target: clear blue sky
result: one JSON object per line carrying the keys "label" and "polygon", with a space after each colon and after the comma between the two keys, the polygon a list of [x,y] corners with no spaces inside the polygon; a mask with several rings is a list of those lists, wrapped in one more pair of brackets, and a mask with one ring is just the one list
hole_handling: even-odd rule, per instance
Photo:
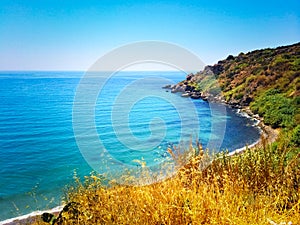
{"label": "clear blue sky", "polygon": [[179,1],[147,1],[135,0],[117,1],[95,0],[91,1],[75,0],[0,0],[0,70],[85,70],[103,54],[121,45],[136,41],[151,40],[157,40],[175,43],[194,52],[207,64],[213,64],[231,54],[236,54],[260,48],[273,47],[295,43],[300,41],[300,0],[270,1],[259,0],[245,1],[237,0],[215,1],[211,0]]}

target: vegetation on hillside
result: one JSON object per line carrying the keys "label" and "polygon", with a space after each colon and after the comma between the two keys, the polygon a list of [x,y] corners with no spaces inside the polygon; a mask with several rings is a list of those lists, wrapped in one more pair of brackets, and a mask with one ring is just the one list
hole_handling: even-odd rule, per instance
{"label": "vegetation on hillside", "polygon": [[[180,169],[175,177],[164,181],[145,186],[136,186],[111,184],[111,187],[106,187],[101,177],[94,175],[86,177],[82,183],[78,177],[76,183],[69,190],[67,194],[67,201],[78,203],[75,209],[64,213],[60,224],[178,224],[226,224],[230,225],[257,224],[278,224],[282,222],[300,224],[300,150],[287,140],[288,133],[283,133],[279,140],[271,145],[266,145],[256,149],[248,149],[242,154],[230,157],[225,154],[216,155],[210,165],[203,169],[203,163],[210,157],[200,149],[193,152],[198,152],[187,165]],[[39,225],[47,223],[37,221]]]}
{"label": "vegetation on hillside", "polygon": [[296,118],[296,115],[299,115],[300,101],[300,97],[298,96],[294,98],[288,98],[277,89],[270,89],[265,92],[260,96],[256,98],[254,102],[251,103],[251,110],[255,113],[259,114],[259,116],[263,117],[265,124],[270,125],[274,128],[283,127],[292,128],[298,123],[300,118]]}
{"label": "vegetation on hillside", "polygon": [[[239,101],[240,104],[247,104],[262,93],[271,88],[276,89],[282,93],[285,93],[286,97],[295,97],[300,95],[300,43],[298,43],[293,45],[280,47],[273,49],[269,48],[261,50],[256,50],[246,54],[242,53],[235,57],[231,55],[212,66],[209,66],[205,69],[212,71],[217,80],[220,87],[224,96],[228,102],[233,101]],[[196,80],[200,81],[202,76],[206,76],[207,72],[203,71],[196,74]]]}
{"label": "vegetation on hillside", "polygon": [[264,120],[266,124],[270,125],[274,128],[283,127],[292,129],[300,123],[300,43],[292,45],[279,47],[272,49],[270,48],[252,51],[246,54],[241,53],[237,56],[230,55],[225,59],[212,66],[208,66],[202,71],[195,74],[189,75],[189,79],[182,82],[189,87],[192,87],[206,95],[212,95],[232,105],[245,106],[249,106],[253,112],[259,114]]}
{"label": "vegetation on hillside", "polygon": [[[235,57],[230,56],[213,66],[208,66],[202,71],[182,82],[190,88],[222,98],[228,103],[249,106],[253,112],[263,117],[265,123],[275,128],[282,128],[276,142],[270,144],[262,140],[262,146],[246,150],[243,154],[228,156],[225,152],[212,156],[207,153],[200,146],[196,148],[190,148],[194,155],[188,164],[179,168],[177,174],[172,178],[149,185],[143,186],[120,185],[111,182],[109,187],[103,184],[107,183],[102,176],[92,175],[87,177],[82,181],[76,177],[76,182],[68,189],[66,201],[76,203],[76,209],[64,213],[61,224],[200,224],[224,224],[228,225],[259,224],[300,224],[300,107],[300,43],[293,45],[271,49],[257,50],[246,54],[242,53]],[[178,166],[183,164],[175,161],[180,158],[173,158]],[[47,224],[38,220],[35,224]],[[168,149],[172,156],[172,150]]]}

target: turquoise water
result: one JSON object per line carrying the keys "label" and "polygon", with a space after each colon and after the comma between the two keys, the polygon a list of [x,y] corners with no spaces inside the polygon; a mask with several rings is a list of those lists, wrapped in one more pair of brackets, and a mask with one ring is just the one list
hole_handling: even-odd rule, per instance
{"label": "turquoise water", "polygon": [[[93,143],[94,138],[99,139],[110,156],[122,165],[135,166],[133,159],[144,159],[149,166],[155,166],[169,157],[166,148],[177,144],[181,141],[189,141],[192,135],[198,138],[204,146],[213,146],[218,150],[227,148],[233,150],[254,142],[259,138],[259,133],[250,120],[237,114],[234,110],[226,108],[226,114],[216,105],[211,105],[201,100],[193,100],[181,97],[177,94],[172,94],[161,88],[162,83],[171,81],[175,83],[184,79],[185,74],[178,72],[121,72],[112,77],[101,90],[95,103],[93,111],[95,115],[94,120],[97,135],[93,134],[86,123],[76,123],[74,130],[74,119],[72,115],[74,108],[74,98],[84,72],[0,72],[0,79],[0,221],[25,214],[33,211],[52,208],[60,204],[64,186],[72,182],[74,171],[80,176],[88,175],[94,168],[92,163],[86,163],[84,149],[78,147],[78,143],[87,144],[89,148],[97,153],[101,153]],[[149,77],[153,77],[142,84],[137,83],[131,87],[134,82]],[[196,111],[196,115],[190,111],[189,104],[194,104]],[[75,137],[74,133],[76,129],[83,132]],[[85,92],[88,99],[91,89],[87,88]],[[91,79],[90,83],[91,87],[98,83]],[[85,111],[78,111],[79,115]]]}

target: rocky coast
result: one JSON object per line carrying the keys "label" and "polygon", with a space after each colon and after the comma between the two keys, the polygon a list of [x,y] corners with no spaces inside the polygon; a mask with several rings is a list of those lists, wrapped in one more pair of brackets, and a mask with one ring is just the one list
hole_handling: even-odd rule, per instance
{"label": "rocky coast", "polygon": [[[249,103],[253,100],[248,97],[244,98],[243,102],[232,99],[227,100],[219,89],[217,93],[212,93],[208,90],[206,91],[202,91],[197,88],[197,84],[194,82],[199,79],[197,79],[197,75],[189,74],[184,81],[171,85],[170,84],[161,88],[168,90],[172,93],[176,93],[181,95],[181,97],[189,97],[193,99],[201,99],[208,102],[223,104],[228,107],[237,109],[237,113],[243,116],[248,117],[257,122],[254,124],[260,129],[261,135],[260,139],[252,144],[239,149],[236,149],[228,154],[231,155],[242,153],[246,148],[253,148],[262,146],[268,143],[273,143],[277,138],[279,133],[279,129],[275,129],[269,126],[264,123],[264,118],[259,116],[258,114],[255,114],[250,110]],[[206,74],[207,76],[214,76],[213,66],[207,66],[200,74]],[[208,79],[212,79],[211,77]]]}

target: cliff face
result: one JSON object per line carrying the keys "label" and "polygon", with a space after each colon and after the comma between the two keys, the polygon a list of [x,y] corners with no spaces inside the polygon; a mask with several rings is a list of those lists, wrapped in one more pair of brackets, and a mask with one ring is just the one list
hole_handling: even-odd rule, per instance
{"label": "cliff face", "polygon": [[195,88],[206,95],[222,96],[225,101],[230,104],[249,105],[255,98],[268,89],[275,89],[289,97],[295,97],[300,95],[300,43],[292,45],[280,47],[273,49],[268,48],[260,50],[256,50],[245,54],[241,53],[237,56],[230,55],[225,59],[212,66],[206,66],[204,70],[195,74],[191,75],[184,81],[182,83]]}

